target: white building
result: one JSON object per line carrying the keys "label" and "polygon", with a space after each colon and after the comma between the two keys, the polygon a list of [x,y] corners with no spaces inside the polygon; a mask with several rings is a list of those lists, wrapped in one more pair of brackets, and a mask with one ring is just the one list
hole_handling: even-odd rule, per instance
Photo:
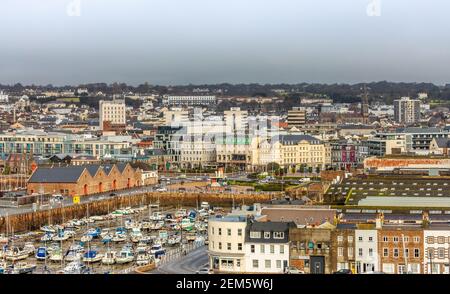
{"label": "white building", "polygon": [[101,100],[99,104],[99,117],[100,129],[103,130],[104,128],[104,123],[107,122],[111,123],[113,125],[126,125],[126,117],[125,100],[117,100],[109,101]]}
{"label": "white building", "polygon": [[9,99],[9,96],[2,91],[0,91],[0,102],[7,103],[8,103]]}
{"label": "white building", "polygon": [[424,274],[449,274],[450,252],[450,228],[448,225],[434,226],[434,228],[432,224],[429,228],[424,230]]}
{"label": "white building", "polygon": [[355,232],[355,250],[356,272],[359,273],[369,272],[376,271],[380,271],[379,267],[378,246],[378,231],[375,229],[356,229]]}
{"label": "white building", "polygon": [[247,227],[245,247],[245,267],[247,273],[284,273],[285,269],[289,266],[289,226],[295,226],[295,223],[281,222],[250,222]]}
{"label": "white building", "polygon": [[202,105],[211,105],[216,103],[216,96],[208,96],[204,95],[192,96],[176,96],[167,95],[163,96],[163,104],[168,105],[183,105],[187,106]]}
{"label": "white building", "polygon": [[396,122],[401,123],[408,124],[418,122],[420,119],[420,108],[421,102],[420,100],[412,99],[408,97],[401,97],[403,98],[394,101],[394,118]]}
{"label": "white building", "polygon": [[246,217],[240,216],[227,216],[222,218],[210,217],[208,224],[208,237],[209,241],[208,248],[208,252],[210,264],[210,268],[218,272],[230,272],[239,273],[246,272],[245,263],[245,252],[244,247],[247,221]]}
{"label": "white building", "polygon": [[225,129],[226,134],[229,135],[229,134],[233,135],[237,133],[243,134],[248,127],[248,112],[244,110],[242,110],[238,107],[233,107],[229,109],[231,110],[224,111],[224,115]]}

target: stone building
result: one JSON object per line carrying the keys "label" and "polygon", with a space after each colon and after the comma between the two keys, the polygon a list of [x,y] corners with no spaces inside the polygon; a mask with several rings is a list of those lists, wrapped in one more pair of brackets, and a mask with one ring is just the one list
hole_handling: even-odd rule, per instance
{"label": "stone building", "polygon": [[58,193],[71,196],[80,195],[86,195],[124,189],[143,185],[142,178],[142,171],[139,169],[134,169],[130,164],[122,163],[117,164],[69,166],[65,167],[40,167],[35,170],[28,181],[27,186],[27,191],[29,194],[36,193],[49,193],[51,194]]}

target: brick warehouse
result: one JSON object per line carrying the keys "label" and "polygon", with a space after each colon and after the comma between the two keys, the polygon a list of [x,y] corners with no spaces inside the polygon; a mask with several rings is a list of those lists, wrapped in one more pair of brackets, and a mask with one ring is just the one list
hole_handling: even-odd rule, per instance
{"label": "brick warehouse", "polygon": [[139,186],[143,185],[142,180],[142,171],[139,169],[134,169],[130,164],[120,163],[121,164],[91,165],[59,167],[40,167],[35,170],[28,181],[27,188],[27,193],[59,193],[72,196],[77,195],[86,195],[117,190]]}

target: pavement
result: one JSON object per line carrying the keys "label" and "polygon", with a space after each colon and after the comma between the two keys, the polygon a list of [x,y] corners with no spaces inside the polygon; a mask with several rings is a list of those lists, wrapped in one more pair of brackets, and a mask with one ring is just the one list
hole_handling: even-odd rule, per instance
{"label": "pavement", "polygon": [[207,246],[202,246],[185,255],[180,259],[175,259],[160,266],[155,270],[149,273],[151,274],[195,274],[197,270],[208,266],[208,261]]}

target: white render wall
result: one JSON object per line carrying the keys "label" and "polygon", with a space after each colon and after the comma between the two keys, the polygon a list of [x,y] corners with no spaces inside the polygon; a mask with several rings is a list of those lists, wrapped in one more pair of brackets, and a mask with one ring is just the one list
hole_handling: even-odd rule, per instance
{"label": "white render wall", "polygon": [[[289,266],[289,243],[252,243],[248,242],[250,243],[245,243],[245,267],[247,272],[254,273],[284,273],[284,260],[287,266]],[[270,260],[271,266],[270,268],[265,268],[265,260]],[[253,260],[258,260],[258,268],[253,267]],[[255,252],[251,254],[251,245],[255,245]],[[270,253],[270,247],[272,244],[274,247],[274,253]],[[277,268],[277,260],[279,260],[281,264],[281,268]],[[280,253],[280,246],[283,246],[284,250],[284,253]],[[264,253],[261,253],[260,246],[264,246]]]}

